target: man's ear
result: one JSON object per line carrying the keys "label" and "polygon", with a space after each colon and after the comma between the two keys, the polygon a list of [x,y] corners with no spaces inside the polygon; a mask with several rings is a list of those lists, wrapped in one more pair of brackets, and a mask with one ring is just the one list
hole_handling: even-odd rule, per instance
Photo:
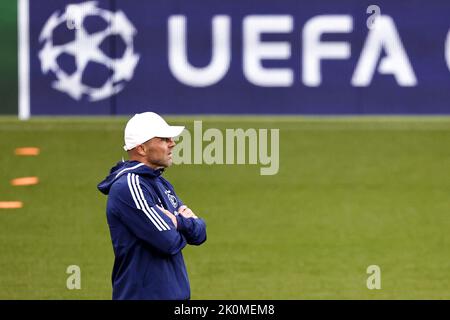
{"label": "man's ear", "polygon": [[136,150],[140,156],[145,156],[146,154],[145,146],[146,145],[142,144],[138,146],[137,146]]}

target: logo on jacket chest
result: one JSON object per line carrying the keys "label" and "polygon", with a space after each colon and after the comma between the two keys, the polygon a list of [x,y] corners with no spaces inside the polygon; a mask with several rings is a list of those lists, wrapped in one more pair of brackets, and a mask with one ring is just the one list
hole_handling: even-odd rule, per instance
{"label": "logo on jacket chest", "polygon": [[178,201],[176,196],[172,194],[170,190],[167,190],[163,193],[165,193],[170,202],[174,208],[177,208],[178,206]]}

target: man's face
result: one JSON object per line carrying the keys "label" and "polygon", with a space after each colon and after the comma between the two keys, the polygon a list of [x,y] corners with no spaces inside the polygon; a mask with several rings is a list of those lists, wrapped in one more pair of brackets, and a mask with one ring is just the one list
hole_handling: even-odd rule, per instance
{"label": "man's face", "polygon": [[141,147],[143,148],[147,162],[155,169],[160,168],[165,168],[170,166],[173,162],[172,155],[172,148],[176,145],[173,138],[163,138],[155,137],[144,143]]}

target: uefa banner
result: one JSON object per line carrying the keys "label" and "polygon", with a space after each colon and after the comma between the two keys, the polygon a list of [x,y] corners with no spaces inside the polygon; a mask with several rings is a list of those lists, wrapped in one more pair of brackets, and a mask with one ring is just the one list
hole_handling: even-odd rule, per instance
{"label": "uefa banner", "polygon": [[101,0],[95,1],[19,0],[20,50],[20,111],[23,118],[35,115],[113,115],[130,114],[150,110],[165,114],[293,114],[316,115],[367,114],[450,114],[450,1],[336,0],[309,1],[289,0],[147,0]]}

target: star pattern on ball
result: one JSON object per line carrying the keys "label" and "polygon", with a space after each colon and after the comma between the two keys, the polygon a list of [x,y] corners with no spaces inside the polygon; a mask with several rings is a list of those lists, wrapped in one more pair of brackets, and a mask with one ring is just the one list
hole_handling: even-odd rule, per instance
{"label": "star pattern on ball", "polygon": [[[52,73],[57,77],[52,83],[52,88],[65,93],[75,100],[81,100],[85,95],[90,102],[105,99],[120,92],[125,87],[125,83],[131,80],[140,58],[139,54],[135,52],[133,41],[137,33],[134,26],[121,10],[114,12],[104,9],[98,8],[96,0],[82,3],[68,5],[63,13],[56,12],[50,16],[42,30],[39,39],[44,44],[38,54],[41,64],[41,71],[45,74]],[[90,86],[83,82],[85,69],[90,62],[99,64],[110,70],[110,74],[104,83],[99,87]],[[110,57],[101,49],[101,44],[112,36],[120,36],[125,45],[125,49],[121,57]],[[74,40],[58,45],[54,43],[54,31],[62,24],[66,24],[68,33],[74,26]],[[97,16],[104,20],[107,26],[102,30],[90,33],[85,28],[84,21],[87,16]],[[76,69],[72,74],[68,74],[58,63],[58,58],[63,54],[73,57]]]}

